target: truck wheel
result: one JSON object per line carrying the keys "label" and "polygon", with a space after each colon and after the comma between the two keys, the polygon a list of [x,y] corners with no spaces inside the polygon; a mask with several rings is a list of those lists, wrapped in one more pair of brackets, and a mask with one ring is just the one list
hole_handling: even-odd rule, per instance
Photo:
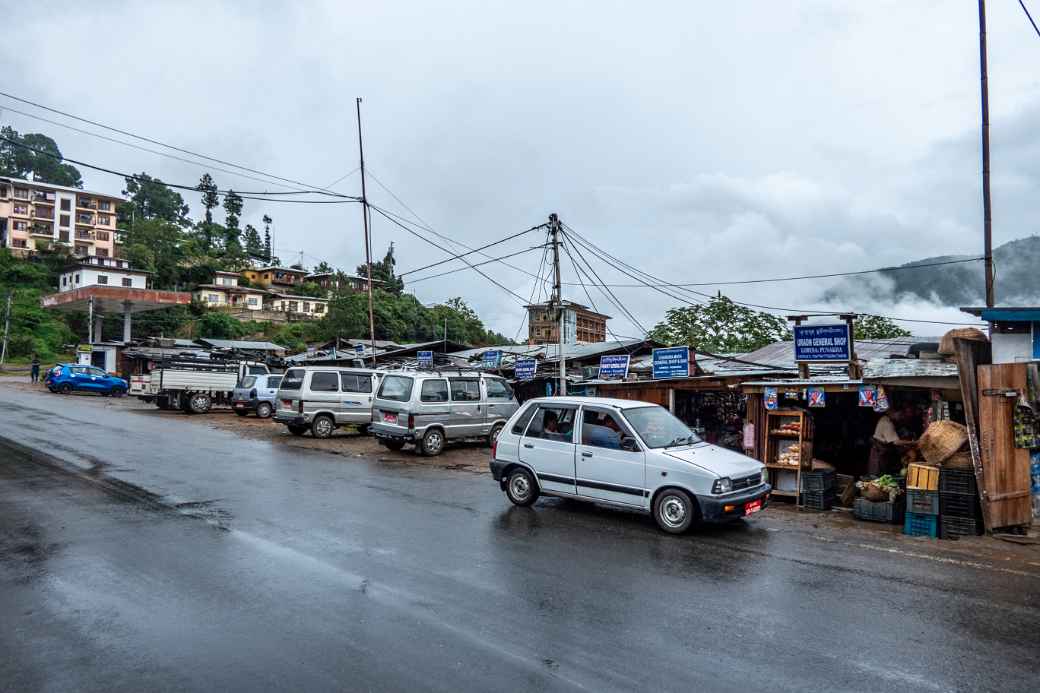
{"label": "truck wheel", "polygon": [[330,437],[335,429],[335,425],[334,420],[330,416],[322,414],[315,417],[312,422],[311,427],[312,434],[314,438],[325,439]]}
{"label": "truck wheel", "polygon": [[289,431],[292,435],[297,437],[302,436],[307,432],[308,428],[307,426],[288,425],[287,427]]}
{"label": "truck wheel", "polygon": [[400,440],[384,439],[380,439],[379,442],[380,444],[390,450],[395,451],[399,451],[404,448],[405,442]]}
{"label": "truck wheel", "polygon": [[654,503],[653,514],[655,522],[663,531],[674,534],[681,534],[687,531],[697,518],[698,508],[687,493],[678,489],[667,489],[658,496]]}
{"label": "truck wheel", "polygon": [[443,451],[444,443],[444,434],[440,429],[432,428],[427,430],[422,439],[420,445],[420,449],[423,454],[427,456],[437,456]]}
{"label": "truck wheel", "polygon": [[512,503],[522,507],[531,505],[537,500],[539,493],[537,485],[531,473],[526,469],[519,467],[512,470],[506,480],[505,488],[507,496]]}
{"label": "truck wheel", "polygon": [[212,400],[209,394],[205,393],[194,393],[188,400],[188,405],[190,413],[197,414],[203,414],[208,413],[212,405]]}

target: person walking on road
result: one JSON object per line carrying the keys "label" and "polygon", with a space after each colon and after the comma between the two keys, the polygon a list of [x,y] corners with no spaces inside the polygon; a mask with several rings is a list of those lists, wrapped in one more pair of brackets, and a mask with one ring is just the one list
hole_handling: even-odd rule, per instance
{"label": "person walking on road", "polygon": [[31,364],[31,382],[35,384],[39,382],[40,368],[40,362],[38,356],[34,353],[32,357]]}

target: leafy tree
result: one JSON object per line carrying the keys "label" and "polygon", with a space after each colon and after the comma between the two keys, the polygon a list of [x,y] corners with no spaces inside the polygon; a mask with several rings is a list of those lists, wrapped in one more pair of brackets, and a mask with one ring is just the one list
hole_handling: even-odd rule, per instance
{"label": "leafy tree", "polygon": [[29,133],[22,135],[9,126],[4,126],[0,132],[4,139],[0,141],[0,174],[17,178],[30,179],[36,181],[77,188],[82,188],[82,176],[74,166],[62,162],[62,155],[55,141],[46,135],[38,133]]}
{"label": "leafy tree", "polygon": [[714,297],[706,304],[669,309],[666,313],[665,320],[657,324],[649,334],[650,338],[672,345],[683,344],[713,352],[743,353],[751,351],[776,341],[792,339],[792,335],[786,320],[780,317],[741,306],[721,294]]}
{"label": "leafy tree", "polygon": [[882,339],[911,336],[911,333],[884,316],[868,315],[858,317],[855,323],[854,336],[855,340]]}
{"label": "leafy tree", "polygon": [[[372,281],[381,281],[380,289],[398,295],[403,291],[404,285],[403,280],[397,277],[395,273],[396,261],[394,255],[394,247],[392,242],[382,261],[372,263]],[[362,264],[357,267],[357,275],[367,279],[368,273],[366,265]]]}
{"label": "leafy tree", "polygon": [[196,188],[201,194],[202,204],[205,210],[204,219],[199,225],[199,234],[204,250],[208,251],[213,246],[214,234],[214,227],[212,210],[218,206],[220,202],[217,187],[211,176],[207,172],[201,178]]}
{"label": "leafy tree", "polygon": [[315,274],[334,273],[335,269],[331,265],[325,261],[322,261],[314,268],[313,273]]}
{"label": "leafy tree", "polygon": [[264,257],[267,262],[271,264],[272,256],[272,245],[270,229],[273,219],[268,215],[266,214],[261,218],[264,225]]}
{"label": "leafy tree", "polygon": [[316,283],[312,282],[308,282],[290,288],[289,293],[300,296],[319,297],[324,296],[326,292]]}
{"label": "leafy tree", "polygon": [[123,251],[124,255],[132,267],[155,273],[152,282],[153,287],[159,289],[172,289],[179,284],[183,286],[182,265],[186,255],[184,248],[186,237],[185,233],[177,223],[156,217],[136,220],[132,228],[126,230],[126,240]]}
{"label": "leafy tree", "polygon": [[244,231],[242,238],[246,254],[251,258],[263,259],[265,256],[265,250],[258,231],[251,224],[247,224]]}
{"label": "leafy tree", "polygon": [[227,314],[216,311],[207,311],[197,322],[197,336],[203,338],[226,339],[237,339],[248,333],[248,326]]}
{"label": "leafy tree", "polygon": [[190,222],[187,216],[189,208],[180,194],[167,186],[160,179],[151,177],[143,172],[135,178],[126,178],[123,193],[129,200],[120,206],[118,213],[118,219],[122,228],[129,228],[131,221],[158,219],[181,226],[187,226]]}

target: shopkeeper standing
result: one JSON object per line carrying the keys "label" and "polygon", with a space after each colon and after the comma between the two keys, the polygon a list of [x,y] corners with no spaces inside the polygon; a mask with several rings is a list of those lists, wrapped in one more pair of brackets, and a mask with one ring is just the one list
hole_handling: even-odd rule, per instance
{"label": "shopkeeper standing", "polygon": [[901,439],[898,433],[896,424],[910,422],[914,416],[913,408],[907,405],[898,410],[888,410],[878,421],[873,435],[871,451],[868,463],[868,474],[878,476],[888,473],[896,473],[901,467],[901,456],[904,448],[914,445],[914,441]]}

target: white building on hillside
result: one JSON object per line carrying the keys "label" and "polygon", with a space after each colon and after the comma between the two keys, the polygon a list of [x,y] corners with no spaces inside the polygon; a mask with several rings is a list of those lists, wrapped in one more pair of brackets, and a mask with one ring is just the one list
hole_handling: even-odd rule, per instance
{"label": "white building on hillside", "polygon": [[137,289],[148,289],[149,272],[131,269],[128,262],[122,259],[106,257],[83,257],[68,264],[59,278],[59,292],[66,292],[90,286],[108,286]]}

